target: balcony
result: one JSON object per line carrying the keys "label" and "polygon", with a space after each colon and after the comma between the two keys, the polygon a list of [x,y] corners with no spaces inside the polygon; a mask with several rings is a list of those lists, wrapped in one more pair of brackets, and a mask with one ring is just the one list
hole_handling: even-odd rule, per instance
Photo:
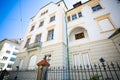
{"label": "balcony", "polygon": [[35,43],[30,44],[27,46],[27,50],[32,50],[38,48],[40,48],[42,44],[41,42],[37,42]]}

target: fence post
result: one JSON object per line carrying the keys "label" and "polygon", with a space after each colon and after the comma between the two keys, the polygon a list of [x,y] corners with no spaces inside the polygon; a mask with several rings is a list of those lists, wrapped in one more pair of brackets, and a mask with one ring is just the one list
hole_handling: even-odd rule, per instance
{"label": "fence post", "polygon": [[37,62],[38,67],[38,71],[37,80],[46,80],[47,78],[47,70],[50,65],[47,61],[46,59],[46,55],[43,59],[44,60],[41,60],[38,64]]}
{"label": "fence post", "polygon": [[41,80],[42,74],[42,66],[40,65],[39,67],[38,65],[38,69],[37,80]]}

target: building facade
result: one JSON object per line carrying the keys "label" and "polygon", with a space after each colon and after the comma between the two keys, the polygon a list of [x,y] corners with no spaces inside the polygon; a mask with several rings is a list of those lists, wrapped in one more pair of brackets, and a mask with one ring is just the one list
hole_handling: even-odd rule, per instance
{"label": "building facade", "polygon": [[1,41],[0,42],[0,69],[4,70],[4,69],[8,70],[12,70],[12,66],[14,63],[17,56],[17,54],[19,51],[20,46],[19,45],[16,41],[12,40],[5,39]]}
{"label": "building facade", "polygon": [[[50,64],[50,66],[61,66],[74,65],[87,64],[99,62],[99,60],[102,56],[106,61],[119,61],[120,56],[120,52],[119,51],[116,47],[113,41],[109,38],[116,30],[120,28],[120,16],[116,16],[120,14],[120,10],[119,12],[120,7],[119,0],[108,0],[110,1],[102,0],[91,0],[84,3],[78,2],[76,3],[72,9],[68,10],[63,0],[59,1],[60,2],[54,3],[52,2],[41,8],[39,12],[33,17],[32,17],[30,22],[29,25],[28,30],[25,36],[24,40],[22,44],[22,48],[19,53],[15,64],[13,67],[14,69],[16,65],[21,69],[34,69],[38,66],[36,64],[46,56]],[[111,4],[113,5],[108,5]]]}

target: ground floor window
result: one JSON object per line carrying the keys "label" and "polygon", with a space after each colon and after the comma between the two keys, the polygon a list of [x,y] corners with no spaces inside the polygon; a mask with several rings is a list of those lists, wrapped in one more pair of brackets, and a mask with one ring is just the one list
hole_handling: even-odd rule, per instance
{"label": "ground floor window", "polygon": [[89,57],[88,53],[77,53],[79,54],[74,54],[73,57],[75,67],[76,66],[85,65],[89,64],[88,65],[90,64]]}
{"label": "ground floor window", "polygon": [[36,65],[37,56],[35,55],[31,56],[31,57],[29,61],[29,64],[28,69],[31,70],[35,69]]}

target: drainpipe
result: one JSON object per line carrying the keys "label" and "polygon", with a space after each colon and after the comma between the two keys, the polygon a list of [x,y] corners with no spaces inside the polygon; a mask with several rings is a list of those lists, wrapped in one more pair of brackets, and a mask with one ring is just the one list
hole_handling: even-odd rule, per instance
{"label": "drainpipe", "polygon": [[66,13],[65,11],[65,19],[66,31],[66,37],[67,49],[67,58],[68,70],[70,69],[70,59],[69,50],[69,46],[68,43],[69,45],[68,40],[68,33],[67,26],[67,22],[66,18],[67,20]]}

